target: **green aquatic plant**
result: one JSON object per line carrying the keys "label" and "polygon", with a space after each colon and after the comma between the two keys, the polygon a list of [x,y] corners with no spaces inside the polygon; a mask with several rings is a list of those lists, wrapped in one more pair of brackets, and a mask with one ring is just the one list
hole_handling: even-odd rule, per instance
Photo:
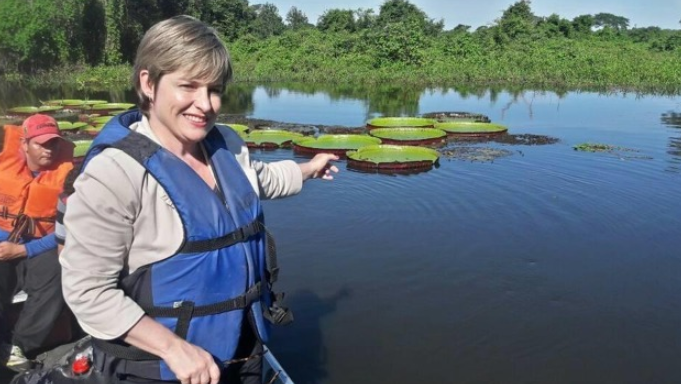
{"label": "green aquatic plant", "polygon": [[439,153],[432,149],[418,146],[392,145],[381,144],[379,145],[369,145],[346,153],[348,161],[348,167],[356,169],[429,169],[439,160]]}
{"label": "green aquatic plant", "polygon": [[590,143],[586,142],[588,143],[583,143],[573,146],[573,150],[588,152],[610,152],[618,150],[622,150],[625,148],[605,144],[599,143]]}
{"label": "green aquatic plant", "polygon": [[428,127],[433,127],[437,120],[428,118],[414,117],[380,117],[369,120],[366,124],[368,128],[389,128]]}

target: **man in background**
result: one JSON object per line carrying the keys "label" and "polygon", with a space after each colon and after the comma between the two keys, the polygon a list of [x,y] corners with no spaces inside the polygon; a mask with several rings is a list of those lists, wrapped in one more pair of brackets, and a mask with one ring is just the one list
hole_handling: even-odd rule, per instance
{"label": "man in background", "polygon": [[[9,125],[4,127],[4,144],[0,157],[0,361],[12,370],[21,371],[31,368],[31,362],[26,356],[40,349],[50,332],[64,305],[61,289],[61,271],[57,254],[57,243],[54,234],[58,196],[62,192],[65,179],[73,167],[72,161],[74,144],[61,137],[56,119],[46,115],[36,114],[26,119],[21,127]],[[11,333],[8,327],[7,315],[14,295],[22,289],[28,296]]]}

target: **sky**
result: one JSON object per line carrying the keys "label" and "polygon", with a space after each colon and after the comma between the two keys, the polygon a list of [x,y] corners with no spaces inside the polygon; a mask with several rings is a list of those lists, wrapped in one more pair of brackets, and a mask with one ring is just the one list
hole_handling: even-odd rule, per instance
{"label": "sky", "polygon": [[[531,0],[531,9],[536,16],[549,16],[554,13],[563,18],[570,20],[577,16],[586,14],[609,13],[629,19],[629,28],[655,26],[665,29],[681,29],[681,0]],[[408,0],[422,10],[432,19],[445,21],[445,29],[451,29],[460,24],[469,25],[473,30],[478,27],[491,24],[502,15],[503,11],[516,2],[515,0]],[[376,15],[384,1],[380,0],[251,0],[248,4],[270,3],[276,5],[283,19],[293,5],[306,15],[311,23],[316,24],[318,17],[328,9],[373,9]]]}

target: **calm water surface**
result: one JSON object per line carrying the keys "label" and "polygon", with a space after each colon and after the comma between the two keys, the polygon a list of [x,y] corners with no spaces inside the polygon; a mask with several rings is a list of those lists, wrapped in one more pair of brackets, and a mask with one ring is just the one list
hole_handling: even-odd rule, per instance
{"label": "calm water surface", "polygon": [[[443,159],[439,168],[418,175],[390,176],[343,170],[332,183],[311,181],[297,197],[265,203],[269,224],[277,237],[283,268],[281,283],[297,316],[293,326],[278,329],[271,346],[297,383],[680,383],[681,325],[681,138],[680,102],[677,98],[615,94],[571,93],[561,96],[528,92],[518,99],[502,92],[493,102],[488,95],[464,98],[454,91],[423,92],[418,101],[418,113],[447,110],[485,113],[495,122],[509,126],[509,132],[547,135],[561,139],[558,144],[539,146],[478,145],[510,150],[515,154],[486,163]],[[313,124],[361,125],[373,113],[359,100],[333,100],[322,94],[313,95],[284,91],[273,97],[261,89],[255,91],[253,117]],[[571,146],[585,142],[603,143],[635,150],[608,154],[576,152]],[[270,160],[292,157],[287,150],[256,153],[257,157]]]}
{"label": "calm water surface", "polygon": [[[475,146],[509,150],[512,155],[485,162],[441,159],[440,167],[421,174],[392,176],[348,171],[340,161],[341,172],[333,182],[310,181],[299,196],[264,203],[270,229],[276,235],[282,271],[278,287],[287,292],[287,303],[295,310],[295,324],[275,330],[271,348],[298,384],[393,383],[681,383],[681,306],[681,100],[675,97],[625,94],[526,92],[459,92],[449,89],[428,89],[416,94],[384,93],[376,97],[376,90],[329,91],[255,86],[228,96],[227,110],[257,118],[304,124],[362,126],[368,118],[382,114],[409,115],[437,111],[466,111],[487,114],[494,122],[508,126],[509,133],[545,135],[560,139],[557,144],[536,146],[482,143]],[[603,143],[624,148],[616,153],[584,153],[571,147],[584,142]],[[270,161],[294,158],[289,150],[255,151],[254,157]],[[56,93],[51,98],[74,96]]]}

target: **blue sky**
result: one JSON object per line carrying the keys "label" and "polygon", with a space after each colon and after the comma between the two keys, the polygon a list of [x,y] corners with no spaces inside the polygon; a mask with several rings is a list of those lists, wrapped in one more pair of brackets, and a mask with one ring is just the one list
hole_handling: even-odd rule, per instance
{"label": "blue sky", "polygon": [[[531,5],[533,13],[538,16],[548,16],[555,13],[564,18],[570,19],[585,14],[609,13],[628,18],[630,22],[630,27],[640,27],[655,26],[671,29],[681,29],[681,0],[532,0]],[[469,25],[475,28],[492,23],[501,16],[503,11],[517,1],[514,0],[409,0],[415,5],[425,12],[429,17],[436,20],[443,19],[447,30],[461,24]],[[284,17],[291,7],[295,6],[303,12],[312,23],[316,23],[319,16],[327,9],[372,9],[377,13],[384,0],[294,0],[268,0],[258,1],[250,0],[249,4],[270,3],[278,7],[280,15]]]}

